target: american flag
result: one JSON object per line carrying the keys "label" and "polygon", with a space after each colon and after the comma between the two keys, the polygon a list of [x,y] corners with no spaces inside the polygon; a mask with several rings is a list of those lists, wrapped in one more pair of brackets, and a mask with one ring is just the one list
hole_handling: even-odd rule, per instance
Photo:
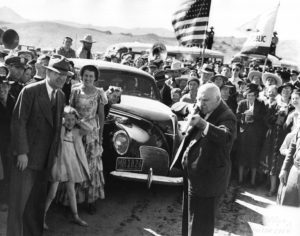
{"label": "american flag", "polygon": [[181,45],[187,46],[198,45],[202,45],[206,37],[206,31],[208,23],[211,3],[211,0],[185,0],[180,6],[178,10],[173,14],[172,23],[175,33],[177,39]]}

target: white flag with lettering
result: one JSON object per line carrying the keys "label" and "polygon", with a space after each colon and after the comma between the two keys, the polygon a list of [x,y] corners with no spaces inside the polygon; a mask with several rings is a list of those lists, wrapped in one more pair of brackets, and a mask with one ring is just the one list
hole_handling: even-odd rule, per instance
{"label": "white flag with lettering", "polygon": [[276,7],[260,15],[258,21],[256,25],[256,27],[249,36],[244,45],[241,51],[242,54],[251,54],[266,55],[269,53],[275,24],[278,11],[279,7],[279,3]]}

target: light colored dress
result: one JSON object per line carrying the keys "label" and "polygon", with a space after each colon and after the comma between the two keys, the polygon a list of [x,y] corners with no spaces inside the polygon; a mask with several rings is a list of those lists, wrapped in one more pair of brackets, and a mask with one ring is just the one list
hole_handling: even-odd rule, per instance
{"label": "light colored dress", "polygon": [[55,181],[62,182],[66,182],[70,181],[76,183],[81,183],[87,180],[88,179],[77,153],[75,149],[74,142],[73,134],[72,131],[66,131],[63,138],[62,142],[60,155],[57,161],[56,166],[57,172],[55,177],[54,178]]}
{"label": "light colored dress", "polygon": [[[90,203],[94,202],[98,199],[105,199],[104,186],[105,183],[103,173],[103,166],[102,159],[100,154],[99,131],[100,128],[98,116],[98,108],[99,104],[107,105],[107,99],[105,94],[103,90],[98,88],[95,93],[89,95],[84,93],[80,85],[72,90],[70,100],[70,105],[75,108],[78,112],[82,120],[86,125],[91,127],[91,131],[87,135],[83,136],[83,142],[88,163],[89,170],[90,174],[90,182],[85,182],[79,190],[78,195],[79,197],[78,202],[83,202],[84,200]],[[87,191],[87,200],[85,194]]]}

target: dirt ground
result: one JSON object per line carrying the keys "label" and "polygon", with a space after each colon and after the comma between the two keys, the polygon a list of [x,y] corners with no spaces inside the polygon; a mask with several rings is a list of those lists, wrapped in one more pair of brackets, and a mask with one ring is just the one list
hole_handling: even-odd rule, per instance
{"label": "dirt ground", "polygon": [[[90,236],[114,236],[145,236],[150,235],[173,236],[181,235],[181,205],[182,191],[181,187],[159,186],[152,186],[150,190],[147,189],[146,184],[142,183],[125,182],[118,180],[108,184],[106,188],[106,199],[97,202],[97,206],[98,212],[94,215],[89,215],[85,210],[85,206],[79,206],[79,213],[82,219],[86,220],[90,226],[86,228],[73,224],[70,220],[70,216],[69,209],[57,204],[53,204],[50,208],[47,221],[50,229],[43,235],[48,236],[79,236],[83,235]],[[264,198],[265,188],[250,189],[237,187],[231,185],[227,194],[224,198],[221,205],[215,228],[215,235],[268,235],[265,227],[263,223],[263,217],[266,207],[275,204],[275,198]],[[6,212],[0,212],[0,235],[5,236]]]}

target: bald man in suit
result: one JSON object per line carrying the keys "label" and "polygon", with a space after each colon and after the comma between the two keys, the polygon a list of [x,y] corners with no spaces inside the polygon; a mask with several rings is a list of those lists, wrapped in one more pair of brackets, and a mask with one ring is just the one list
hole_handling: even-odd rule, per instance
{"label": "bald man in suit", "polygon": [[237,122],[235,116],[230,109],[221,98],[220,90],[214,83],[208,83],[201,86],[198,91],[196,104],[198,112],[191,117],[191,125],[183,142],[178,151],[183,164],[184,174],[184,190],[183,209],[182,236],[213,236],[214,232],[214,227],[215,215],[220,197],[224,194],[228,185],[231,171],[230,153],[236,134],[236,128]]}

